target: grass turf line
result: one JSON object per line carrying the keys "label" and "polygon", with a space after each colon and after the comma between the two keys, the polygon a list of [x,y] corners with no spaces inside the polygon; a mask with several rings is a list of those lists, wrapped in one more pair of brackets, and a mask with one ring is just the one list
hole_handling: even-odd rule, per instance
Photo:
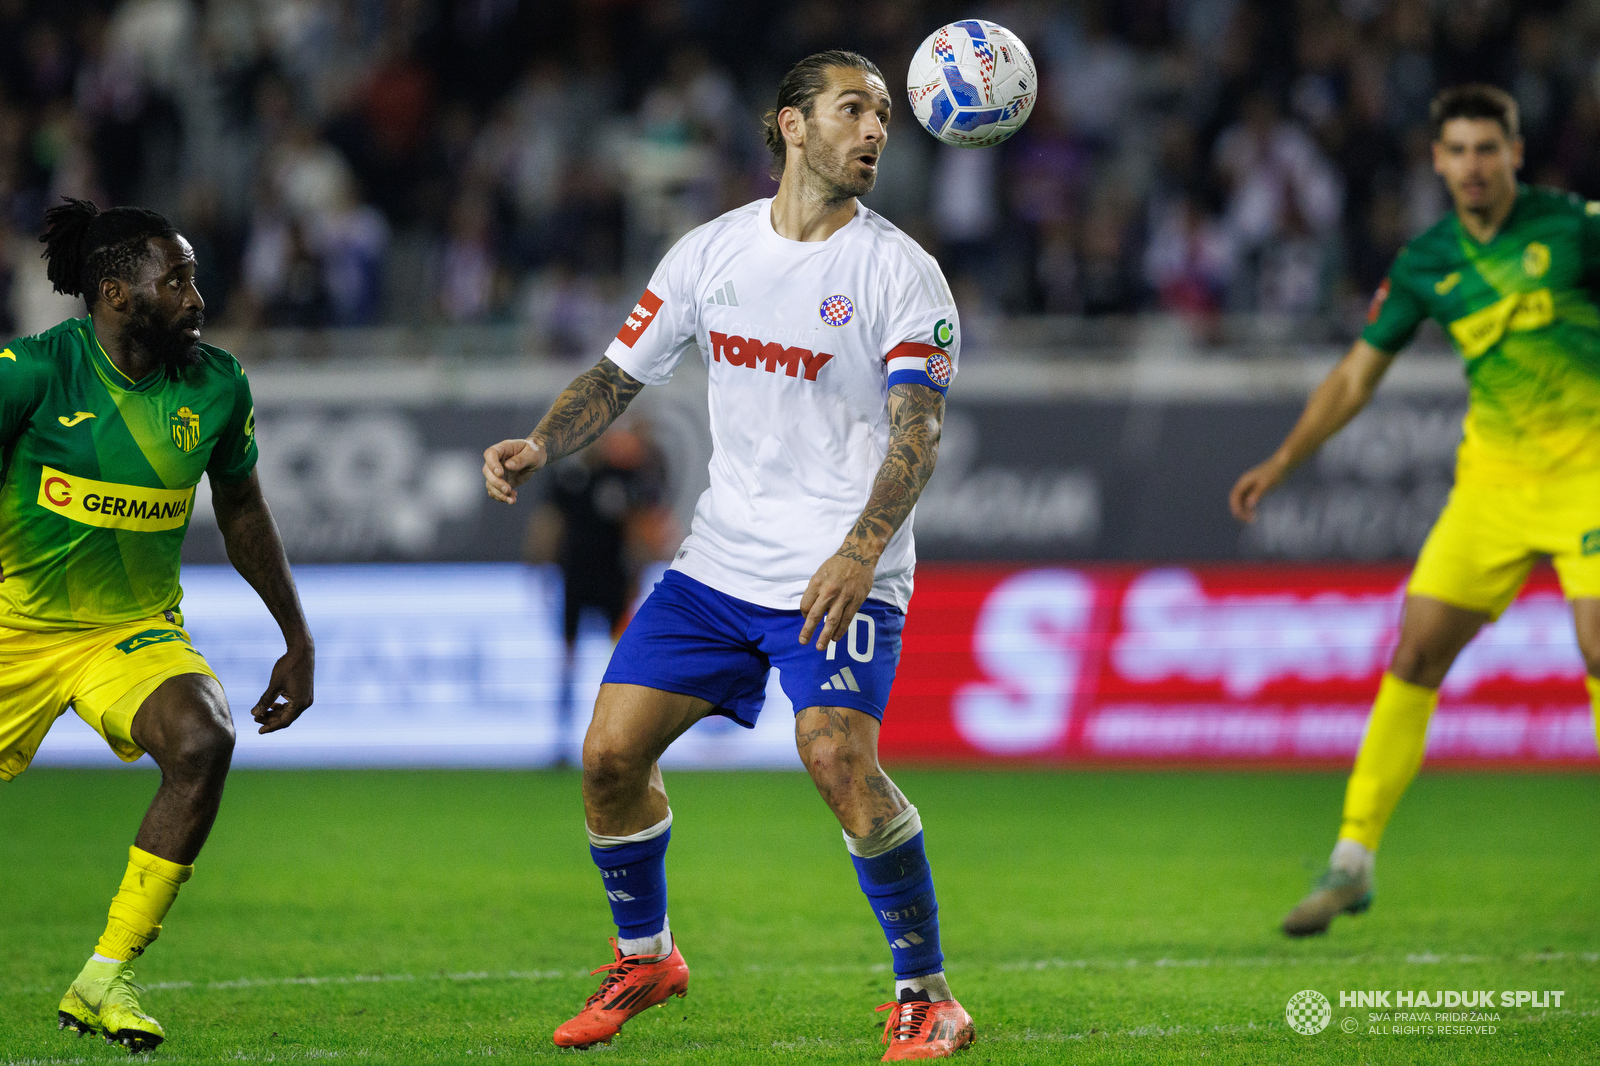
{"label": "grass turf line", "polygon": [[[1335,829],[1343,779],[1329,775],[1087,774],[901,771],[894,776],[923,812],[939,891],[950,980],[980,1029],[967,1063],[1211,1061],[1233,1063],[1578,1061],[1600,1042],[1600,797],[1594,776],[1423,775],[1406,799],[1385,842],[1374,911],[1336,922],[1331,936],[1291,943],[1274,926],[1317,873]],[[548,1036],[598,983],[586,971],[608,960],[609,915],[585,846],[575,773],[236,772],[215,831],[158,942],[135,966],[149,1008],[172,1034],[153,1059],[168,1062],[353,1060],[402,1063],[534,1060],[558,1054]],[[888,955],[832,821],[805,776],[779,773],[670,774],[676,835],[668,857],[673,925],[693,971],[690,995],[635,1019],[602,1055],[617,1063],[872,1062],[879,1055],[877,1004],[890,998]],[[0,832],[12,850],[0,876],[9,965],[0,973],[0,1062],[101,1062],[125,1057],[106,1044],[54,1032],[54,1004],[100,932],[133,832],[157,781],[151,772],[32,770],[0,791]],[[1494,1036],[1386,1036],[1341,1032],[1340,989],[1564,989],[1562,1010],[1502,1009]],[[1311,1038],[1284,1023],[1288,996],[1309,987],[1334,1000],[1334,1025]]]}

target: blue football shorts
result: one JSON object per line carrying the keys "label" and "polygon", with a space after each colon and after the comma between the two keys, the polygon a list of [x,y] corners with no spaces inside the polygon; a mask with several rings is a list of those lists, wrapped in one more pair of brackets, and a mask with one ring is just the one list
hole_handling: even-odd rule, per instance
{"label": "blue football shorts", "polygon": [[900,656],[904,614],[893,606],[869,598],[861,607],[843,637],[821,650],[797,640],[805,619],[801,611],[769,609],[722,593],[675,570],[668,570],[633,617],[612,655],[602,683],[631,684],[699,697],[715,705],[716,712],[752,729],[764,705],[769,670],[778,667],[781,686],[797,711],[821,705],[852,708],[882,719]]}

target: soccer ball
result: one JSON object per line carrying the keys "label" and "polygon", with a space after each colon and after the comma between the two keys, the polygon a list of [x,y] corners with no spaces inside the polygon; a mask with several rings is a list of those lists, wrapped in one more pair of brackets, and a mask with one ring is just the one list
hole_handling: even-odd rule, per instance
{"label": "soccer ball", "polygon": [[908,73],[908,94],[913,111],[921,125],[943,143],[973,149],[1000,143],[1019,130],[1029,116],[1037,94],[1037,73],[1029,52],[1013,33],[992,22],[974,19],[947,24],[928,37],[913,56]]}

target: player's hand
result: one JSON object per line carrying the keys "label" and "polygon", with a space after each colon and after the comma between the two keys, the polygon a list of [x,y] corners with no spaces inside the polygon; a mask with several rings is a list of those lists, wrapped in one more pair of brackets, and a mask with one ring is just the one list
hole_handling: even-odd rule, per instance
{"label": "player's hand", "polygon": [[485,450],[483,470],[487,492],[491,498],[510,504],[515,503],[517,496],[516,487],[524,482],[548,462],[548,454],[542,442],[525,439],[513,439],[500,442]]}
{"label": "player's hand", "polygon": [[815,648],[821,651],[831,642],[842,637],[864,601],[871,592],[877,559],[848,543],[835,554],[828,558],[813,576],[799,606],[806,617],[799,638],[799,643],[806,644],[816,635]]}
{"label": "player's hand", "polygon": [[1274,457],[1254,467],[1241,476],[1231,490],[1229,501],[1231,510],[1235,518],[1243,522],[1250,523],[1255,521],[1258,503],[1264,495],[1280,484],[1288,471],[1286,465]]}
{"label": "player's hand", "polygon": [[285,728],[292,724],[304,710],[310,707],[313,700],[314,649],[310,644],[292,646],[274,665],[267,689],[250,713],[260,726],[259,733],[264,734]]}

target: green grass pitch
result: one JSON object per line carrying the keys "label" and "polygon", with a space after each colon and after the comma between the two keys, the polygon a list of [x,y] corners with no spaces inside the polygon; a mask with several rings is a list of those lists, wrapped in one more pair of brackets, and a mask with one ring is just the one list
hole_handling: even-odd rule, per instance
{"label": "green grass pitch", "polygon": [[[1343,782],[1333,775],[901,771],[894,776],[922,810],[939,892],[950,983],[978,1023],[965,1063],[1138,1062],[1591,1062],[1600,1050],[1600,780],[1592,775],[1423,775],[1393,821],[1379,868],[1379,900],[1369,915],[1338,920],[1329,936],[1289,943],[1274,926],[1313,878],[1331,843]],[[587,971],[608,960],[609,915],[583,839],[577,775],[569,772],[236,772],[220,820],[157,945],[136,966],[148,1009],[168,1026],[169,1040],[149,1061],[420,1063],[551,1060],[550,1033],[596,986]],[[633,1020],[612,1046],[586,1053],[608,1063],[868,1063],[880,1056],[878,1004],[891,997],[886,948],[857,887],[836,827],[804,775],[784,773],[680,773],[667,776],[677,820],[669,864],[672,924],[693,972],[689,996]],[[0,789],[0,831],[9,853],[0,874],[6,964],[0,970],[0,1062],[104,1062],[127,1057],[105,1043],[55,1031],[55,1002],[94,944],[138,819],[156,783],[153,773],[34,770]],[[1385,1035],[1366,1031],[1366,1012],[1339,1006],[1338,991],[1482,989],[1564,991],[1560,1009],[1502,1008],[1494,1035]],[[1311,1037],[1287,1027],[1284,1005],[1300,989],[1316,989],[1334,1001],[1333,1025]]]}

